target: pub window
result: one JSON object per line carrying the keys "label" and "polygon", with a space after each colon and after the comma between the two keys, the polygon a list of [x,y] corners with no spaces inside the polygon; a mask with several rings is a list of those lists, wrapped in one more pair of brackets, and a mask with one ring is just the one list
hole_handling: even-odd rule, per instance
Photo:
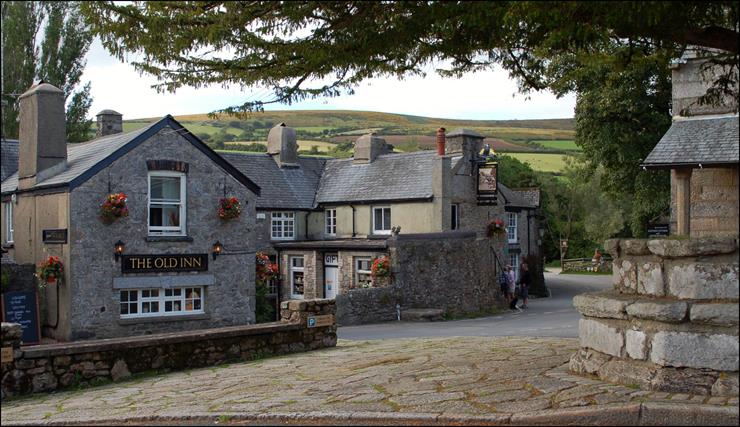
{"label": "pub window", "polygon": [[516,243],[518,239],[517,238],[517,213],[509,212],[508,214],[508,218],[507,235],[509,243]]}
{"label": "pub window", "polygon": [[273,212],[271,215],[271,238],[274,240],[292,240],[295,236],[295,217],[293,212]]}
{"label": "pub window", "polygon": [[6,229],[6,234],[5,243],[13,243],[14,239],[13,238],[13,203],[9,202],[4,204],[4,214]]}
{"label": "pub window", "polygon": [[391,230],[391,207],[373,207],[373,234],[390,234]]}
{"label": "pub window", "polygon": [[198,314],[203,313],[204,300],[202,287],[178,287],[180,288],[156,289],[137,289],[120,291],[120,313],[122,318],[177,315]]}
{"label": "pub window", "polygon": [[459,229],[459,205],[457,204],[452,204],[451,207],[451,230],[455,230]]}
{"label": "pub window", "polygon": [[356,287],[361,288],[372,287],[372,275],[371,269],[372,259],[369,257],[356,257],[355,260],[355,281]]}
{"label": "pub window", "polygon": [[160,172],[149,172],[149,213],[148,218],[150,235],[185,235],[186,187],[185,174],[177,172]]}
{"label": "pub window", "polygon": [[302,299],[304,296],[304,260],[303,256],[293,256],[289,258],[290,273],[291,293],[291,297]]}
{"label": "pub window", "polygon": [[325,209],[325,231],[326,235],[332,236],[336,235],[336,228],[337,230],[336,221],[336,209]]}

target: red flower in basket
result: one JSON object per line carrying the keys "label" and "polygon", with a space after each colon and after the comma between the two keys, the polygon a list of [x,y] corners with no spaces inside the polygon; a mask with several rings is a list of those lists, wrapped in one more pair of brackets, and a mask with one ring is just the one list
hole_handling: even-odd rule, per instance
{"label": "red flower in basket", "polygon": [[506,228],[502,219],[494,219],[488,224],[487,229],[487,236],[492,237],[506,232]]}
{"label": "red flower in basket", "polygon": [[219,204],[218,214],[221,219],[227,220],[236,218],[240,216],[241,212],[241,207],[240,203],[236,197],[231,197],[229,198],[224,198],[220,199]]}
{"label": "red flower in basket", "polygon": [[380,256],[382,257],[375,258],[372,263],[371,268],[371,274],[373,278],[382,277],[387,277],[390,273],[390,259],[386,256]]}
{"label": "red flower in basket", "polygon": [[63,274],[63,265],[59,257],[55,256],[49,256],[46,260],[39,263],[38,266],[38,271],[37,275],[43,282],[47,283],[51,283],[55,281],[61,281]]}
{"label": "red flower in basket", "polygon": [[127,197],[122,191],[121,193],[114,193],[107,196],[100,209],[100,216],[104,223],[111,224],[119,218],[128,216],[129,212],[126,205]]}

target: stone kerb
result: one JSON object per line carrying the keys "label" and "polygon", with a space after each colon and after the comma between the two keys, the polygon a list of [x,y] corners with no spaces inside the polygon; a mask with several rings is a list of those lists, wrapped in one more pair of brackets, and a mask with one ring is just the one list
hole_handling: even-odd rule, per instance
{"label": "stone kerb", "polygon": [[[285,301],[281,307],[281,321],[255,325],[237,326],[200,330],[157,334],[141,337],[129,337],[20,347],[20,325],[2,323],[2,346],[14,348],[12,360],[2,359],[2,398],[78,386],[91,385],[124,379],[138,373],[168,371],[216,365],[230,361],[251,360],[265,356],[307,351],[336,345],[335,301],[331,300]],[[312,316],[323,321],[313,327],[307,325],[307,319]]]}
{"label": "stone kerb", "polygon": [[638,385],[654,390],[719,395],[738,394],[738,240],[733,238],[705,239],[678,240],[611,239],[605,243],[605,250],[614,257],[614,291],[579,295],[574,298],[574,305],[583,316],[579,325],[580,351],[571,358],[570,367],[573,372],[594,374],[605,380]]}

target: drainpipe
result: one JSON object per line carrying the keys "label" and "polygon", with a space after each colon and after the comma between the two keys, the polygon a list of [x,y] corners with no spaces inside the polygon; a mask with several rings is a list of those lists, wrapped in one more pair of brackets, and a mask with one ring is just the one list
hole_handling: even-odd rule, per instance
{"label": "drainpipe", "polygon": [[309,216],[311,212],[309,211],[307,211],[305,216],[304,227],[304,240],[309,240],[308,233],[308,216]]}
{"label": "drainpipe", "polygon": [[527,256],[531,255],[530,254],[531,239],[530,238],[530,230],[531,214],[530,216],[531,211],[527,209]]}
{"label": "drainpipe", "polygon": [[352,208],[352,236],[353,238],[356,237],[355,226],[355,212],[356,210],[353,204],[349,206]]}

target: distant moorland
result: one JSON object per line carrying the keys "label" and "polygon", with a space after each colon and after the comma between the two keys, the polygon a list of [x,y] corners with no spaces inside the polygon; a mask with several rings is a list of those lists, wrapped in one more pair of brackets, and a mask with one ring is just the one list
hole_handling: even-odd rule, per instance
{"label": "distant moorland", "polygon": [[[254,113],[243,119],[224,115],[214,118],[206,114],[175,116],[177,120],[216,150],[265,151],[266,138],[270,128],[282,122],[296,129],[300,152],[304,154],[343,157],[351,157],[352,145],[361,134],[373,132],[381,136],[398,151],[407,152],[434,148],[436,128],[444,127],[449,131],[459,128],[471,129],[485,136],[487,142],[497,151],[504,152],[530,164],[533,168],[544,172],[559,173],[564,165],[563,155],[571,155],[581,150],[574,142],[574,119],[510,120],[457,120],[374,112],[334,110],[299,110],[295,111],[270,111]],[[158,118],[145,118],[124,121],[124,131],[131,131],[142,127]]]}

